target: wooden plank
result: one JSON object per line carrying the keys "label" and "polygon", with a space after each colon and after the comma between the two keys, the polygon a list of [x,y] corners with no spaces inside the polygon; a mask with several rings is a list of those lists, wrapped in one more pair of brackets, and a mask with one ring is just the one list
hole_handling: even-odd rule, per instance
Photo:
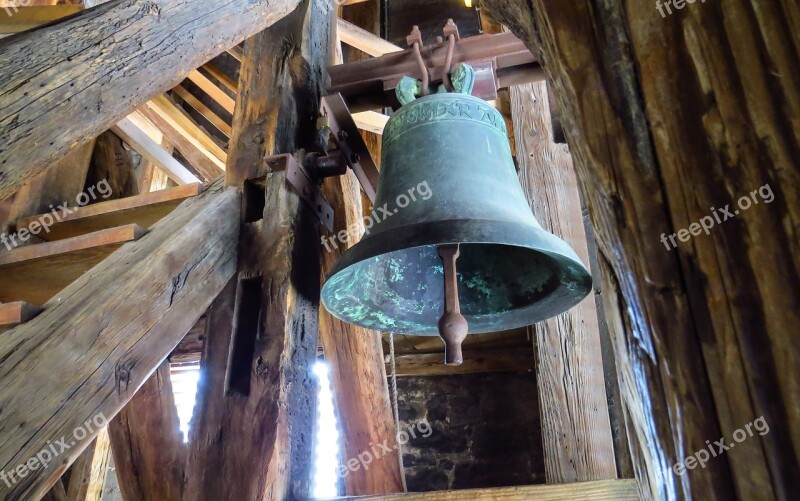
{"label": "wooden plank", "polygon": [[335,498],[341,500],[364,501],[453,501],[470,500],[493,501],[558,501],[571,500],[594,501],[640,501],[634,480],[603,480],[557,485],[539,485],[477,489],[398,494],[394,495]]}
{"label": "wooden plank", "polygon": [[145,228],[149,228],[176,208],[186,199],[200,194],[203,190],[203,184],[196,183],[121,199],[108,201],[77,208],[69,214],[60,216],[60,221],[55,221],[51,212],[21,219],[17,223],[17,227],[30,229],[34,222],[42,226],[50,222],[48,231],[40,234],[42,238],[49,241],[64,239],[126,224],[135,224]]}
{"label": "wooden plank", "polygon": [[[318,79],[327,60],[322,36],[327,36],[328,2],[306,2],[282,22],[247,40],[225,182],[245,192],[238,275],[218,298],[208,314],[208,326],[201,370],[201,382],[191,438],[185,499],[201,500],[233,499],[251,501],[266,499],[306,499],[311,497],[313,453],[312,441],[316,403],[311,368],[317,353],[317,323],[319,292],[319,224],[310,210],[286,182],[285,171],[269,172],[260,184],[244,182],[266,172],[263,155],[308,148],[313,138],[298,131],[313,130],[322,84]],[[309,60],[303,55],[316,54]]]}
{"label": "wooden plank", "polygon": [[22,247],[0,254],[0,273],[4,277],[0,287],[0,302],[24,301],[36,304],[44,304],[85,273],[124,244],[139,239],[146,231],[136,225],[126,225],[67,239]]}
{"label": "wooden plank", "polygon": [[0,304],[0,330],[7,330],[7,329],[28,321],[37,315],[43,310],[39,307],[25,302],[13,302],[11,303],[4,303]]}
{"label": "wooden plank", "polygon": [[[459,366],[448,366],[443,363],[444,353],[432,353],[396,355],[396,373],[397,377],[418,376],[430,377],[435,376],[445,376],[461,374],[466,374],[500,372],[529,372],[534,370],[535,366],[533,350],[523,348],[500,350],[464,350],[464,363]],[[391,367],[387,362],[385,372],[390,373]]]}
{"label": "wooden plank", "polygon": [[[209,175],[214,175],[213,180],[223,173],[228,154],[204,131],[196,123],[187,113],[176,105],[165,95],[160,95],[155,97],[139,110],[143,114],[162,131],[175,147],[180,151],[184,142],[188,142],[191,146],[214,163],[216,167]],[[173,136],[177,133],[184,141],[179,141]],[[154,120],[156,115],[160,120]]]}
{"label": "wooden plank", "polygon": [[66,490],[63,483],[60,478],[47,493],[42,497],[41,501],[67,501],[67,495]]}
{"label": "wooden plank", "polygon": [[99,430],[86,430],[86,435],[73,435],[73,431],[95,418],[112,419],[164,360],[235,272],[239,225],[240,195],[235,189],[224,190],[219,182],[198,196],[185,202],[140,239],[125,246],[69,286],[37,317],[0,336],[0,357],[4,362],[0,367],[0,406],[4,413],[0,425],[0,471],[11,471],[26,462],[51,441],[73,437],[75,445],[60,453],[57,459],[7,484],[0,481],[0,499],[35,499],[43,495],[94,437]]}
{"label": "wooden plank", "polygon": [[404,49],[393,44],[368,31],[342,19],[338,19],[338,34],[341,41],[370,55],[378,57],[388,53],[402,51]]}
{"label": "wooden plank", "polygon": [[234,80],[229,77],[212,63],[208,63],[202,67],[211,76],[218,81],[229,90],[235,94],[238,92],[238,82]]}
{"label": "wooden plank", "polygon": [[[800,101],[798,59],[800,6],[795,1],[698,3],[662,15],[650,5],[607,3],[599,10],[594,2],[490,1],[484,2],[533,49],[541,53],[568,132],[582,194],[596,230],[609,322],[619,328],[612,332],[636,475],[647,499],[793,499],[800,490],[800,372],[800,350],[795,327],[800,322],[800,247],[795,229],[800,219],[797,162],[800,140],[794,121]],[[685,475],[675,476],[686,456],[708,447],[707,442],[730,436],[758,419],[769,424],[769,432],[752,436]],[[712,229],[693,235],[701,220]],[[750,198],[752,206],[742,211],[740,196]],[[731,210],[731,219],[715,207]]]}
{"label": "wooden plank", "polygon": [[195,69],[188,75],[188,79],[191,81],[207,94],[225,110],[232,114],[234,113],[235,105],[235,100],[228,95],[213,82],[204,75]]}
{"label": "wooden plank", "polygon": [[167,173],[172,180],[181,185],[201,182],[200,180],[185,167],[168,153],[141,128],[130,118],[124,118],[110,129],[138,152],[152,162],[160,169]]}
{"label": "wooden plank", "polygon": [[[77,196],[84,188],[95,142],[91,141],[83,145],[76,147],[62,159],[37,176],[13,195],[0,203],[0,232],[10,233],[14,230],[13,225],[19,218],[51,210],[50,206],[56,207],[66,203],[73,206]],[[0,250],[6,250],[7,246],[3,245]]]}
{"label": "wooden plank", "polygon": [[100,431],[95,439],[82,453],[72,466],[67,491],[67,501],[101,501],[103,488],[108,470],[108,464],[111,452],[108,432],[105,428]]}
{"label": "wooden plank", "polygon": [[389,118],[387,115],[372,111],[368,111],[364,112],[352,113],[353,119],[359,129],[379,135],[382,135]]}
{"label": "wooden plank", "polygon": [[179,421],[170,378],[170,364],[165,360],[114,419],[109,424],[108,428],[118,484],[124,499],[143,501],[180,501],[182,497],[186,456],[187,451],[179,429]]}
{"label": "wooden plank", "polygon": [[242,47],[238,45],[235,46],[227,50],[228,55],[229,54],[235,59],[240,62],[241,62],[244,56]]}
{"label": "wooden plank", "polygon": [[233,129],[221,118],[208,107],[186,89],[179,85],[172,90],[176,94],[185,102],[199,113],[205,118],[218,130],[227,137],[230,137]]}
{"label": "wooden plank", "polygon": [[[599,327],[594,296],[590,295],[575,307],[562,314],[535,324],[531,329],[536,335],[537,370],[546,478],[548,483],[564,483],[580,481],[612,479],[617,477],[613,442],[606,396]],[[572,159],[566,146],[555,144],[551,125],[546,83],[540,82],[511,88],[512,117],[517,135],[516,142],[521,184],[535,216],[544,229],[562,238],[587,265],[589,260],[585,228]]]}
{"label": "wooden plank", "polygon": [[143,9],[139,2],[108,2],[86,10],[67,20],[4,40],[0,60],[0,142],[0,200],[4,199],[75,146],[94,138],[147,102],[152,96],[169,90],[181,82],[189,73],[225,50],[282,18],[297,6],[299,0],[235,0],[220,5],[202,0],[178,0],[166,8],[157,3]]}
{"label": "wooden plank", "polygon": [[0,28],[0,34],[10,34],[30,30],[37,27],[75,14],[80,12],[84,9],[84,5],[64,5],[42,6],[21,6],[16,6],[0,7]]}

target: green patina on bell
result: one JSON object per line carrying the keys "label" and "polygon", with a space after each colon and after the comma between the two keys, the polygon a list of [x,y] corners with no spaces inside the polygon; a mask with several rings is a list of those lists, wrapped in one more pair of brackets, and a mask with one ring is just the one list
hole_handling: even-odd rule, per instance
{"label": "green patina on bell", "polygon": [[375,206],[377,219],[386,218],[373,226],[363,240],[342,255],[322,290],[322,303],[333,315],[345,321],[378,331],[417,335],[437,335],[439,319],[443,316],[445,291],[443,258],[436,249],[447,244],[460,244],[457,256],[457,304],[472,333],[484,333],[526,326],[566,311],[591,292],[591,276],[574,251],[562,240],[542,229],[532,214],[517,177],[502,116],[484,100],[461,94],[435,94],[409,102],[391,117],[383,134],[382,167]]}

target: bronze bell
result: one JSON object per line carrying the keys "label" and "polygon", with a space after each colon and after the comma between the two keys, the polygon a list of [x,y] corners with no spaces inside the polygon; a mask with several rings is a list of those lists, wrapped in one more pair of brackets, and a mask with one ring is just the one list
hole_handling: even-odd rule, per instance
{"label": "bronze bell", "polygon": [[542,229],[532,214],[517,177],[503,117],[485,101],[468,95],[446,93],[429,95],[406,104],[390,118],[383,134],[382,167],[372,221],[377,221],[360,242],[346,252],[336,264],[322,290],[322,303],[333,315],[349,323],[384,332],[415,335],[441,335],[445,339],[447,364],[461,363],[461,341],[467,333],[482,333],[500,331],[529,325],[561,313],[577,304],[592,290],[591,276],[574,251],[562,240]]}

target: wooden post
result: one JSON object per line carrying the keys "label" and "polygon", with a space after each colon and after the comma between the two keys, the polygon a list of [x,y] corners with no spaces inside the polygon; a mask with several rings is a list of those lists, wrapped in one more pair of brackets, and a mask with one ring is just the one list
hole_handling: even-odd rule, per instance
{"label": "wooden post", "polygon": [[[173,349],[235,272],[240,196],[236,189],[223,190],[219,183],[198,196],[185,202],[137,241],[126,245],[62,291],[56,299],[47,303],[40,315],[0,336],[0,381],[0,407],[4,416],[0,423],[0,471],[9,482],[0,481],[0,499],[28,499],[42,496],[100,430],[98,423],[113,418]],[[60,439],[56,457],[34,463],[31,458]]]}
{"label": "wooden post", "polygon": [[69,478],[69,486],[67,490],[67,501],[100,501],[108,469],[108,462],[110,455],[110,448],[108,431],[104,428],[73,464]]}
{"label": "wooden post", "polygon": [[[606,396],[599,329],[594,296],[590,295],[577,306],[558,316],[534,325],[538,381],[546,478],[548,483],[563,483],[616,478],[617,474]],[[511,87],[510,92],[521,184],[538,221],[546,231],[550,231],[566,241],[587,265],[589,260],[586,236],[571,157],[565,145],[554,145],[545,82]]]}
{"label": "wooden post", "polygon": [[219,4],[204,0],[152,1],[145,4],[136,0],[121,0],[100,5],[66,20],[3,40],[0,50],[0,165],[0,199],[6,198],[31,178],[75,146],[99,135],[158,93],[164,92],[180,83],[190,72],[220,53],[282,18],[297,5],[298,0],[236,0]]}
{"label": "wooden post", "polygon": [[225,182],[244,188],[244,201],[238,277],[230,282],[209,311],[205,349],[201,368],[203,385],[199,388],[194,425],[191,432],[186,499],[284,500],[310,498],[316,389],[310,369],[316,358],[319,291],[319,221],[287,182],[284,171],[271,171],[262,160],[266,154],[291,153],[312,142],[320,90],[321,67],[327,60],[327,35],[329,3],[307,0],[290,15],[263,32],[247,40],[244,51]]}
{"label": "wooden post", "polygon": [[[794,222],[800,220],[797,160],[800,140],[793,123],[800,112],[800,83],[797,75],[799,34],[786,20],[800,17],[800,7],[794,1],[693,3],[681,9],[636,2],[486,0],[487,6],[540,56],[559,103],[576,166],[578,181],[596,231],[604,280],[604,300],[614,343],[635,467],[643,497],[657,499],[794,499],[800,490],[800,364],[796,327],[800,322],[800,251]],[[701,467],[687,458],[711,446],[714,455]],[[739,432],[756,425],[763,431]],[[712,444],[721,439],[727,450]]]}
{"label": "wooden post", "polygon": [[181,436],[170,376],[170,364],[165,360],[115,418],[109,422],[108,429],[118,483],[124,499],[143,501],[181,501],[184,484],[184,474],[187,452]]}

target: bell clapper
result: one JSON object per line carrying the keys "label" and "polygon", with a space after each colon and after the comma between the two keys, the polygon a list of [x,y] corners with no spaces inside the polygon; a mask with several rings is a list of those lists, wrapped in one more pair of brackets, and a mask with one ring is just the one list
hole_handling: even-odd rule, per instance
{"label": "bell clapper", "polygon": [[462,343],[468,333],[468,324],[465,317],[461,315],[458,294],[458,289],[456,269],[456,262],[460,253],[459,244],[437,245],[437,251],[443,262],[444,274],[444,282],[445,304],[444,312],[438,323],[439,336],[445,341],[445,365],[459,365],[463,364]]}

